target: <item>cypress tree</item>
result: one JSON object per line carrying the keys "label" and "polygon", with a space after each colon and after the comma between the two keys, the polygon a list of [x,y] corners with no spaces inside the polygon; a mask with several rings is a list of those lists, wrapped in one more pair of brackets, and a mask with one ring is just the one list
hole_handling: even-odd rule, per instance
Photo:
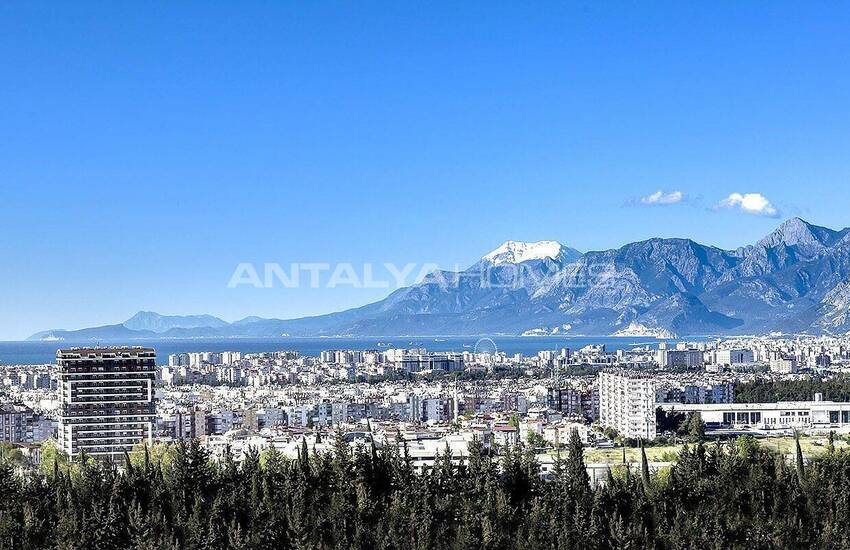
{"label": "cypress tree", "polygon": [[44,474],[14,471],[8,454],[0,458],[0,550],[131,548],[135,550],[217,548],[273,550],[279,548],[362,548],[378,550],[406,548],[572,549],[619,548],[850,548],[850,454],[833,450],[803,460],[800,440],[796,439],[794,465],[752,438],[742,437],[733,443],[684,447],[664,484],[650,476],[645,441],[640,441],[640,475],[623,478],[609,474],[606,482],[591,488],[584,463],[583,447],[577,433],[571,433],[552,482],[541,483],[535,456],[525,446],[509,449],[498,468],[476,437],[470,442],[468,464],[455,465],[447,448],[431,470],[418,474],[396,446],[375,447],[339,445],[337,453],[310,453],[303,440],[294,444],[299,458],[290,461],[272,448],[260,455],[249,449],[240,465],[229,464],[227,457],[211,463],[205,447],[187,442],[179,446],[171,461],[158,460],[162,447],[152,453],[155,458],[143,472],[139,459],[121,471],[91,457],[69,469],[46,465]]}
{"label": "cypress tree", "polygon": [[567,471],[567,475],[571,482],[572,488],[583,493],[589,491],[590,487],[589,478],[584,460],[583,444],[577,429],[572,429],[568,445]]}
{"label": "cypress tree", "polygon": [[798,478],[801,484],[804,482],[805,476],[804,462],[799,439],[799,433],[795,433],[795,465]]}

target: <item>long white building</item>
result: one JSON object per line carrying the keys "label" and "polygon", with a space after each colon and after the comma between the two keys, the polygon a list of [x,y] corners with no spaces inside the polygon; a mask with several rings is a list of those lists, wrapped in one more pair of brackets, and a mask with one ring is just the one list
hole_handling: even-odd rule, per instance
{"label": "long white building", "polygon": [[650,375],[621,369],[601,371],[597,379],[599,389],[599,418],[602,425],[616,430],[619,435],[628,438],[654,439],[656,435],[656,402],[655,383]]}
{"label": "long white building", "polygon": [[667,411],[689,413],[699,412],[707,427],[712,428],[773,430],[792,429],[850,429],[850,402],[815,401],[792,401],[768,403],[691,404],[659,404],[658,406]]}

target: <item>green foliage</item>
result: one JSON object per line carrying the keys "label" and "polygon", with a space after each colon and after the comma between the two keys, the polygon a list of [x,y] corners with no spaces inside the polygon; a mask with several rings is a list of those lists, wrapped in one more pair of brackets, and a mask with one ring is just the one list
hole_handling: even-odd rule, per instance
{"label": "green foliage", "polygon": [[520,424],[520,419],[518,415],[519,414],[513,413],[515,414],[512,414],[509,420],[509,424],[510,426],[518,429]]}
{"label": "green foliage", "polygon": [[682,431],[694,442],[702,441],[705,437],[705,424],[699,412],[695,412],[690,414],[682,427]]}
{"label": "green foliage", "polygon": [[745,548],[850,548],[850,453],[839,448],[803,463],[799,452],[786,461],[746,436],[733,441],[684,446],[675,465],[651,471],[642,449],[640,467],[615,466],[603,486],[592,486],[584,465],[584,448],[577,432],[572,432],[563,451],[559,449],[551,481],[542,482],[538,462],[531,449],[518,444],[497,460],[479,439],[473,439],[463,464],[456,464],[447,448],[426,473],[416,473],[403,448],[349,447],[338,433],[331,452],[318,455],[304,443],[296,460],[286,458],[274,449],[250,452],[240,464],[229,455],[215,462],[198,442],[133,451],[125,471],[91,459],[71,469],[47,449],[51,465],[42,472],[17,475],[9,459],[0,461],[0,549],[327,549],[474,549]]}
{"label": "green foliage", "polygon": [[67,470],[69,462],[66,455],[59,450],[54,439],[48,439],[41,444],[41,459],[40,468],[42,473],[46,476],[52,476],[56,470]]}
{"label": "green foliage", "polygon": [[7,442],[0,442],[0,462],[7,462],[15,466],[23,466],[27,464],[27,460],[22,451],[11,443]]}
{"label": "green foliage", "polygon": [[850,375],[840,374],[827,379],[815,376],[810,376],[797,380],[767,380],[738,384],[735,388],[735,401],[741,403],[763,403],[783,401],[803,401],[812,400],[815,393],[823,393],[823,400],[850,401]]}
{"label": "green foliage", "polygon": [[685,413],[673,411],[667,411],[659,407],[656,410],[656,423],[658,432],[664,433],[669,431],[674,432],[678,431],[682,424],[687,421]]}
{"label": "green foliage", "polygon": [[527,436],[527,443],[529,447],[534,448],[546,448],[549,444],[543,435],[533,430],[529,430]]}

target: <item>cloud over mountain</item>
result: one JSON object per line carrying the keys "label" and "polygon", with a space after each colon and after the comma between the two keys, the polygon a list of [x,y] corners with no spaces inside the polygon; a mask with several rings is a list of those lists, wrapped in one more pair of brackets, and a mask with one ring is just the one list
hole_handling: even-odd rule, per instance
{"label": "cloud over mountain", "polygon": [[747,193],[743,194],[735,192],[719,202],[716,206],[717,209],[729,209],[738,211],[749,214],[770,217],[779,217],[780,213],[776,207],[763,195],[759,193]]}

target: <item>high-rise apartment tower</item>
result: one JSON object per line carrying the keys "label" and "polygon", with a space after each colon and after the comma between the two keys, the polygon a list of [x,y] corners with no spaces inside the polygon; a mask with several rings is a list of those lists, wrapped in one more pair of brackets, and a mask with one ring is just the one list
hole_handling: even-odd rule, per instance
{"label": "high-rise apartment tower", "polygon": [[143,442],[152,443],[155,414],[154,391],[156,356],[154,349],[138,347],[95,347],[62,349],[57,352],[61,409],[58,427],[58,441],[60,449],[69,456],[77,459],[82,451],[91,456],[122,461],[125,451],[130,451],[134,445]]}

